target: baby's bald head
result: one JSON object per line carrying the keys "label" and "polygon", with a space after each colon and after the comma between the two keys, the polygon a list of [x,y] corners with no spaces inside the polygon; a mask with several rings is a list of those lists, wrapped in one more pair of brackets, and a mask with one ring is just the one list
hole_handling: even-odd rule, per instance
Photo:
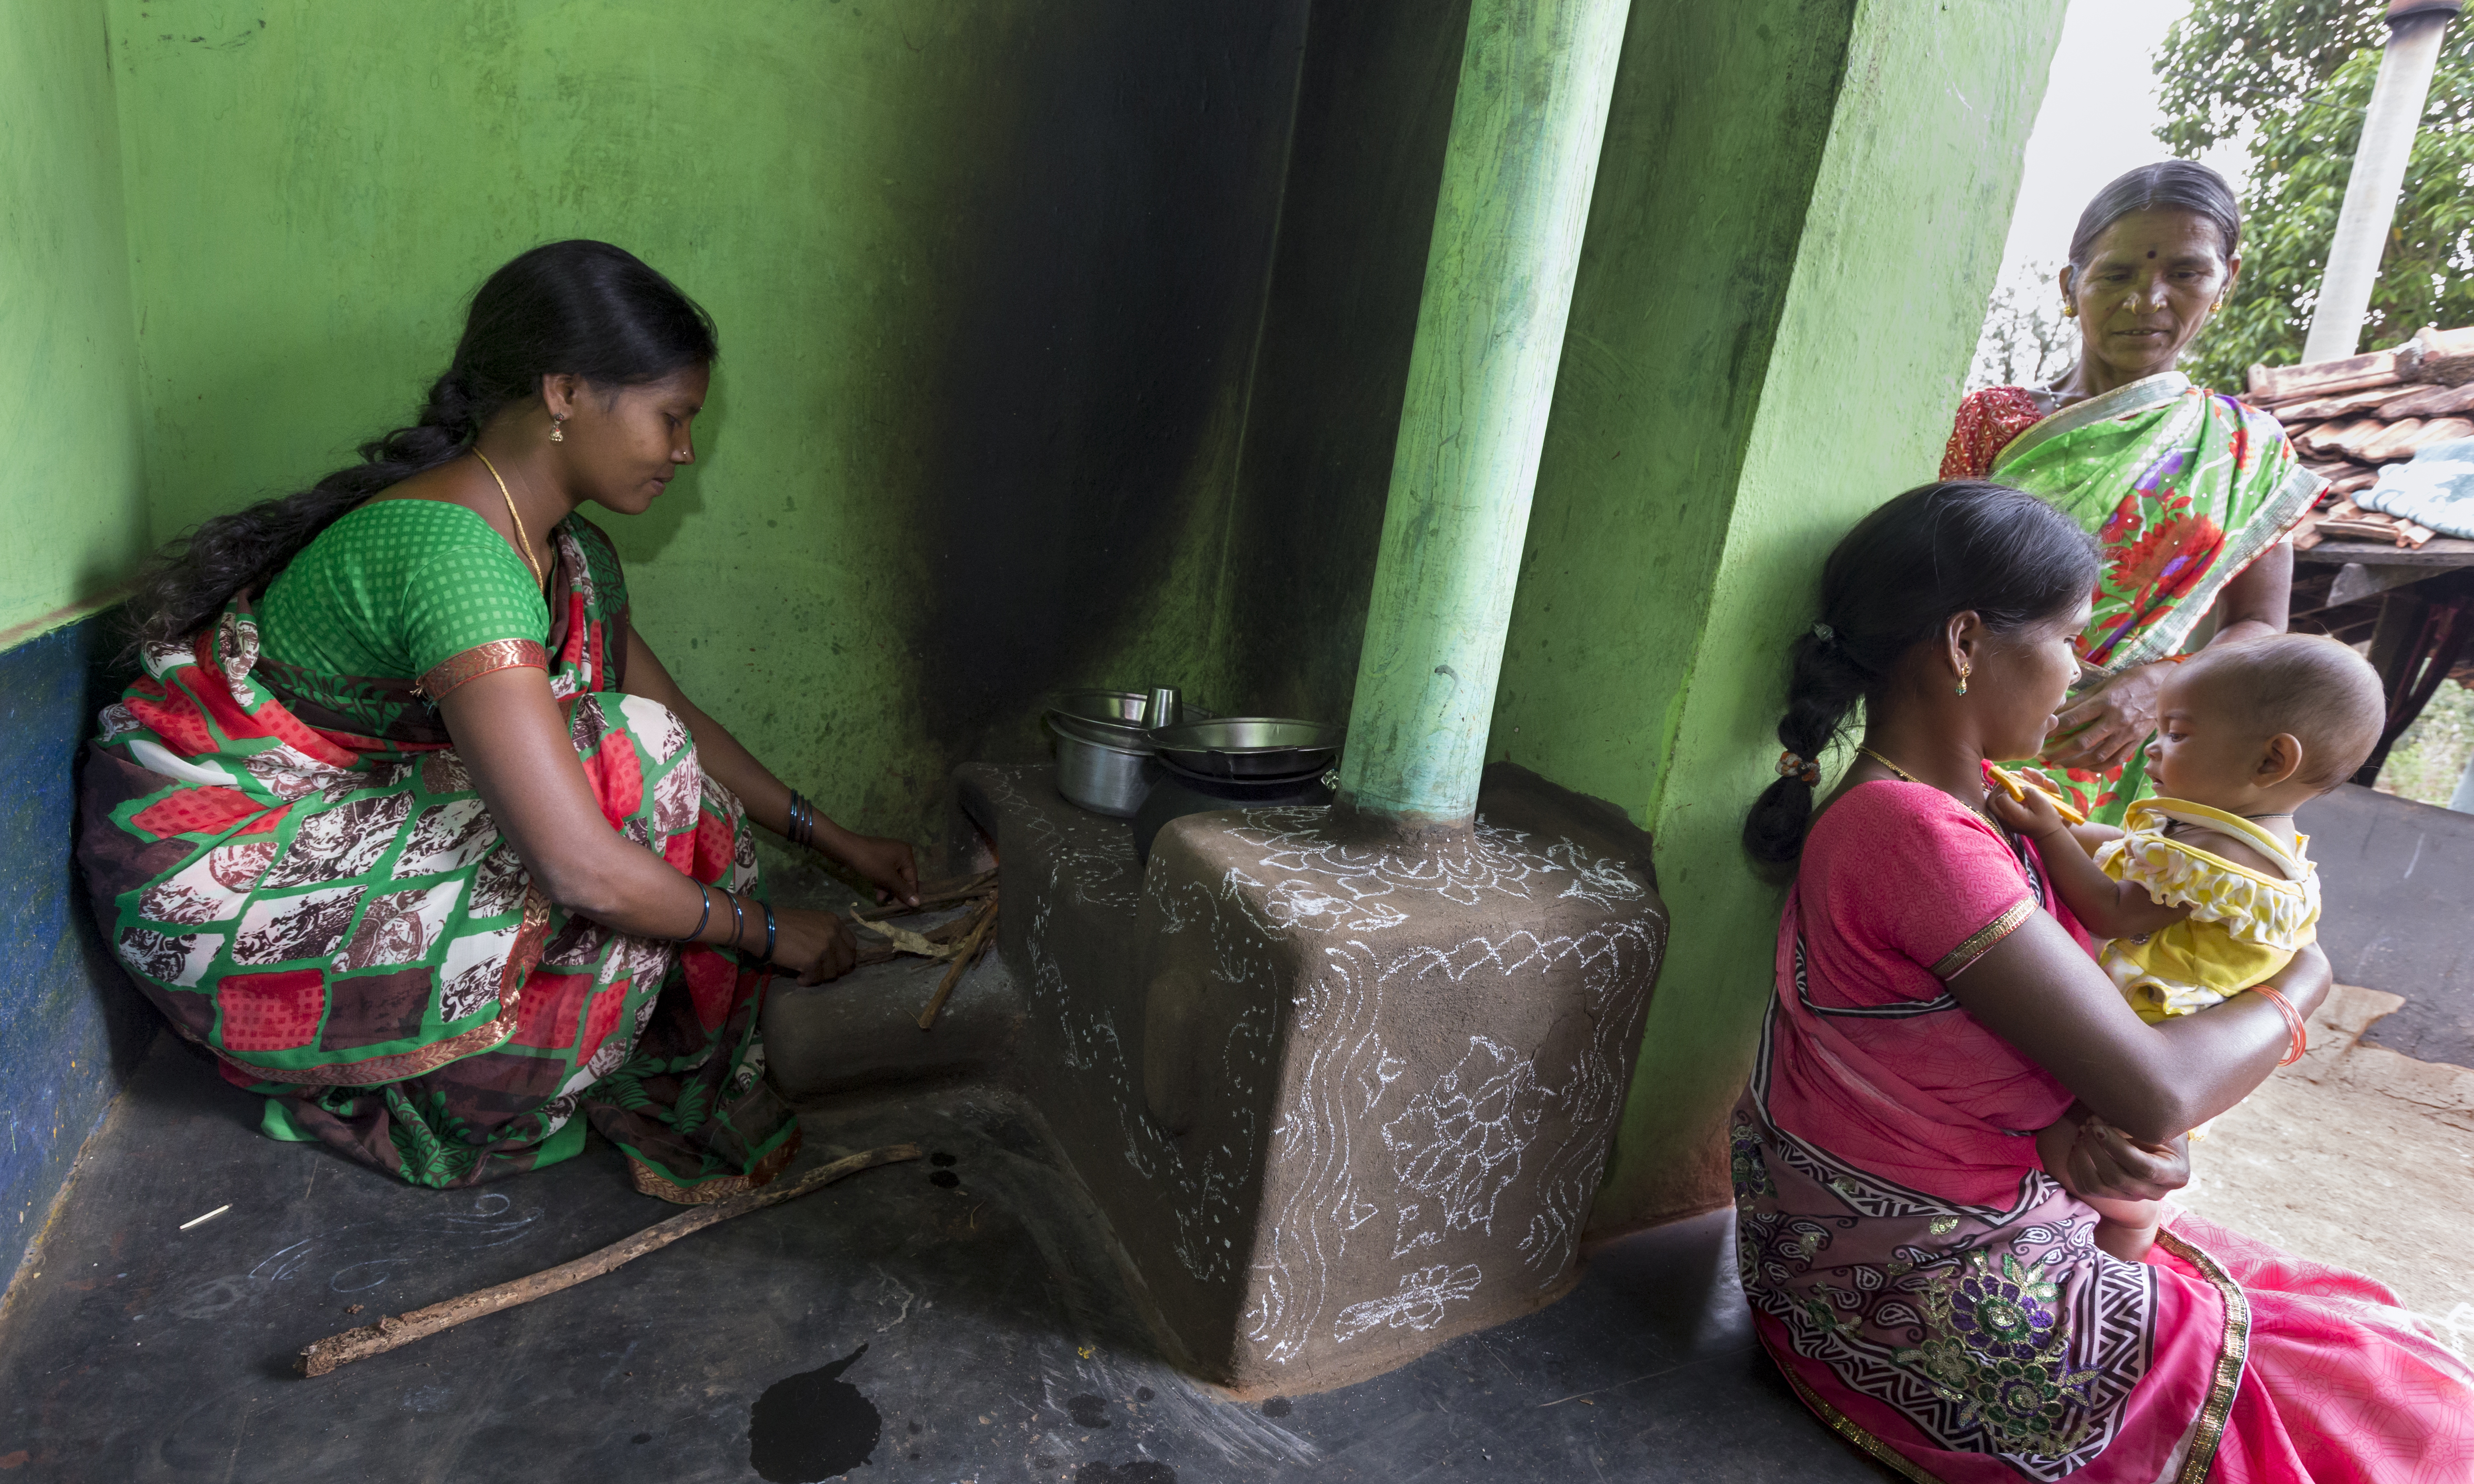
{"label": "baby's bald head", "polygon": [[2191,658],[2175,680],[2198,691],[2211,710],[2254,729],[2262,739],[2288,733],[2302,743],[2303,761],[2293,780],[2320,793],[2335,789],[2359,769],[2377,745],[2386,720],[2386,696],[2375,669],[2352,648],[2328,636],[2287,633],[2213,646]]}

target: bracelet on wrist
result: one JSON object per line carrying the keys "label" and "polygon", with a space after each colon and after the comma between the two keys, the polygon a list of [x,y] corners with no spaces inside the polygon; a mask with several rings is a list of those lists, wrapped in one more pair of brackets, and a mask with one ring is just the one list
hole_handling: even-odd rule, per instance
{"label": "bracelet on wrist", "polygon": [[777,934],[777,921],[773,911],[768,904],[759,901],[764,912],[765,936],[764,948],[759,961],[760,965],[772,962]]}
{"label": "bracelet on wrist", "polygon": [[2299,1060],[2309,1050],[2307,1027],[2301,1015],[2282,992],[2268,985],[2252,985],[2252,990],[2268,999],[2278,1010],[2290,1029],[2289,1052],[2279,1060],[2278,1066],[2290,1065]]}
{"label": "bracelet on wrist", "polygon": [[742,944],[744,930],[743,912],[737,893],[725,891],[724,895],[733,907],[734,914],[734,931],[728,946],[738,950]]}
{"label": "bracelet on wrist", "polygon": [[700,938],[710,920],[712,909],[711,892],[705,885],[699,882],[696,886],[702,901],[702,908],[697,924],[689,934],[670,939],[675,942],[690,942]]}

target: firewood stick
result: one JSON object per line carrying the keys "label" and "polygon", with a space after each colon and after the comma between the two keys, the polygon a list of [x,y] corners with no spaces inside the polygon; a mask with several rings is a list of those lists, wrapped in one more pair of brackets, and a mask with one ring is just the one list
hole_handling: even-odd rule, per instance
{"label": "firewood stick", "polygon": [[296,1366],[303,1375],[315,1378],[354,1360],[376,1355],[461,1323],[533,1301],[596,1277],[711,1225],[803,1196],[850,1175],[882,1164],[918,1159],[924,1152],[915,1144],[900,1144],[874,1149],[815,1167],[794,1181],[782,1182],[685,1211],[583,1257],[505,1283],[469,1293],[398,1316],[383,1316],[374,1325],[344,1330],[302,1350]]}
{"label": "firewood stick", "polygon": [[950,964],[932,999],[917,1019],[922,1032],[931,1031],[943,1007],[964,972],[975,961],[998,916],[999,901],[993,896],[980,911],[976,924]]}
{"label": "firewood stick", "polygon": [[850,914],[854,920],[870,920],[929,911],[983,896],[994,889],[998,877],[998,871],[990,870],[950,885],[923,891],[916,906],[897,900],[875,906],[854,910]]}

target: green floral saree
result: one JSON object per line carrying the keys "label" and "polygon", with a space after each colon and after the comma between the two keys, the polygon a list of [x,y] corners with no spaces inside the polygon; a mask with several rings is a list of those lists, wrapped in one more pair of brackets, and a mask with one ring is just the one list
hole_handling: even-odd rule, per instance
{"label": "green floral saree", "polygon": [[[2085,668],[2081,694],[2133,669],[2182,651],[2229,582],[2284,538],[2316,500],[2325,482],[2301,466],[2274,417],[2170,373],[2134,382],[2045,417],[2008,441],[1992,462],[1989,477],[2039,496],[2076,519],[2098,538],[2103,557],[2091,621],[2077,645]],[[2092,819],[2118,824],[2126,806],[2147,792],[2144,756],[2135,751],[2127,765],[2106,773],[2072,768],[2068,780]]]}

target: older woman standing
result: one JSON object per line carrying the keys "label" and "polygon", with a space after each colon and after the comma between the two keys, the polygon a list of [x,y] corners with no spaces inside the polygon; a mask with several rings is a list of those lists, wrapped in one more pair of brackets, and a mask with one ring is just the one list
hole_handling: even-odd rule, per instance
{"label": "older woman standing", "polygon": [[834,913],[771,908],[759,893],[751,823],[829,853],[886,892],[916,898],[910,846],[848,833],[820,817],[682,693],[634,622],[617,551],[578,507],[643,513],[690,461],[716,343],[705,312],[646,264],[608,243],[568,240],[523,253],[481,285],[452,360],[414,425],[362,446],[363,459],[298,494],[207,522],[156,569],[130,603],[146,672],[106,712],[85,772],[80,854],[108,940],[176,1030],[214,1053],[228,1080],[264,1095],[268,1133],[327,1144],[416,1185],[457,1186],[510,1175],[575,1155],[589,1123],[624,1153],[637,1188],[677,1203],[704,1203],[768,1181],[795,1154],[798,1125],[766,1082],[757,1011],[776,967],[813,982],[850,967],[854,944]]}
{"label": "older woman standing", "polygon": [[2153,729],[2161,662],[2179,652],[2213,608],[2219,620],[2212,644],[2285,630],[2293,557],[2286,534],[2316,501],[2324,482],[2301,467],[2273,417],[2195,386],[2174,368],[2183,352],[2231,290],[2240,270],[2240,209],[2231,190],[2213,170],[2184,160],[2135,169],[2107,185],[2083,211],[2058,281],[2066,311],[2080,327],[2080,353],[2069,371],[2045,387],[1990,387],[1963,401],[1940,469],[1943,479],[1990,477],[2046,498],[2099,539],[2103,559],[2090,621],[2078,640],[2083,680],[2047,744],[2043,761],[2067,770],[2083,809],[2108,823],[2147,791],[2139,749]]}

